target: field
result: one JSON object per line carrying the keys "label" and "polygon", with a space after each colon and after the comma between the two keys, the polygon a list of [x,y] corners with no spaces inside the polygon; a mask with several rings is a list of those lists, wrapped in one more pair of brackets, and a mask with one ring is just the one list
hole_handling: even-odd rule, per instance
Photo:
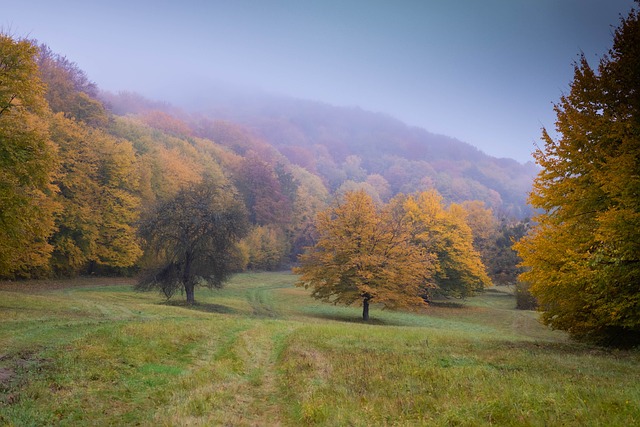
{"label": "field", "polygon": [[389,312],[372,306],[370,323],[360,322],[360,308],[335,306],[310,299],[307,291],[293,287],[295,276],[283,272],[238,275],[222,290],[196,289],[197,306],[185,307],[179,295],[169,304],[157,293],[135,293],[126,279],[78,279],[67,282],[0,283],[0,425],[189,425],[270,426],[324,425],[337,426],[404,425],[549,425],[640,425],[640,352],[636,351],[609,351],[570,342],[563,333],[551,331],[538,323],[536,313],[515,310],[512,295],[495,289],[463,302],[437,304],[419,313]]}

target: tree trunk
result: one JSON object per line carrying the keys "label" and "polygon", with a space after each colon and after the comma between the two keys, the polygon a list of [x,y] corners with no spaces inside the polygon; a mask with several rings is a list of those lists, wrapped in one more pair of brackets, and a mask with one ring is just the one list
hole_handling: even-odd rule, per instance
{"label": "tree trunk", "polygon": [[186,296],[187,304],[191,305],[195,303],[194,290],[194,283],[191,281],[184,283],[184,285]]}
{"label": "tree trunk", "polygon": [[363,298],[363,319],[364,321],[368,321],[369,319],[369,303],[370,297],[367,296]]}
{"label": "tree trunk", "polygon": [[191,305],[195,303],[194,291],[195,285],[194,281],[192,279],[190,270],[192,257],[190,252],[187,252],[185,258],[185,262],[183,274],[183,281],[187,300],[187,304]]}

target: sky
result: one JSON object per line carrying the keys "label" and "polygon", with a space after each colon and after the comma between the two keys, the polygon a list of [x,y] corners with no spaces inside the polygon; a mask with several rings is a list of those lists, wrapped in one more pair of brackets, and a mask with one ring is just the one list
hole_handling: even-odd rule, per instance
{"label": "sky", "polygon": [[217,0],[56,0],[0,0],[0,29],[17,37],[34,38],[76,63],[101,89],[111,91],[134,91],[151,98],[171,102],[171,98],[199,91],[209,82],[252,89],[384,113],[434,133],[446,135],[471,144],[492,156],[513,158],[521,162],[531,161],[534,144],[540,144],[541,127],[554,130],[555,116],[553,105],[568,89],[573,76],[573,64],[582,51],[593,66],[611,48],[614,29],[635,4],[632,0]]}

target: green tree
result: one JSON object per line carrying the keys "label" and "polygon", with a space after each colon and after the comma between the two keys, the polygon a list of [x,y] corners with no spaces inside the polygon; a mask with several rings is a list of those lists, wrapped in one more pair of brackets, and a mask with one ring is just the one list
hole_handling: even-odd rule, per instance
{"label": "green tree", "polygon": [[168,299],[179,289],[185,289],[187,303],[191,304],[195,303],[194,292],[196,284],[220,288],[237,266],[238,251],[236,244],[246,234],[248,227],[247,216],[245,208],[232,189],[209,180],[205,180],[180,191],[172,198],[159,204],[142,219],[140,233],[146,242],[148,269],[137,285],[138,290],[160,289]]}
{"label": "green tree", "polygon": [[26,40],[16,40],[5,34],[0,34],[0,276],[10,277],[17,272],[24,272],[32,268],[46,266],[52,249],[48,239],[54,229],[54,213],[58,210],[53,198],[54,188],[51,184],[56,168],[55,147],[50,143],[47,125],[48,108],[44,96],[45,87],[39,78],[35,58],[38,49]]}
{"label": "green tree", "polygon": [[616,31],[609,55],[602,58],[596,72],[583,56],[575,66],[574,78],[568,94],[562,97],[556,106],[558,139],[554,140],[547,132],[543,131],[544,148],[536,150],[535,157],[542,169],[535,181],[530,203],[544,212],[535,218],[537,226],[516,246],[527,270],[521,280],[531,283],[531,292],[537,297],[543,312],[543,320],[550,326],[567,331],[576,338],[612,345],[634,345],[640,341],[640,200],[640,24],[638,12],[633,10]]}
{"label": "green tree", "polygon": [[425,304],[418,292],[428,278],[430,267],[430,259],[421,248],[412,244],[411,237],[400,202],[393,201],[383,209],[378,209],[368,194],[363,191],[345,193],[343,201],[320,213],[316,221],[317,243],[300,256],[300,266],[293,271],[302,276],[296,285],[312,289],[312,296],[318,299],[346,305],[361,302],[363,306],[363,320],[369,320],[369,303],[378,303],[387,308],[419,307]]}

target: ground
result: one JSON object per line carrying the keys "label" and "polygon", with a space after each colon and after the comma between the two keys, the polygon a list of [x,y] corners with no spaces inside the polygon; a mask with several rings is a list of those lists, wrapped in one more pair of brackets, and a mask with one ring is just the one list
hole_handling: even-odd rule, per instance
{"label": "ground", "polygon": [[238,274],[224,290],[196,289],[196,306],[186,306],[178,294],[170,303],[157,293],[134,293],[129,279],[78,279],[71,281],[0,283],[0,425],[77,425],[90,424],[282,426],[321,425],[636,425],[640,422],[640,356],[638,351],[610,351],[571,342],[563,332],[551,331],[538,322],[538,313],[515,310],[515,298],[503,289],[489,291],[477,298],[439,302],[417,313],[384,311],[372,306],[371,322],[360,321],[360,308],[335,306],[310,299],[308,291],[293,287],[296,277],[287,273]]}

